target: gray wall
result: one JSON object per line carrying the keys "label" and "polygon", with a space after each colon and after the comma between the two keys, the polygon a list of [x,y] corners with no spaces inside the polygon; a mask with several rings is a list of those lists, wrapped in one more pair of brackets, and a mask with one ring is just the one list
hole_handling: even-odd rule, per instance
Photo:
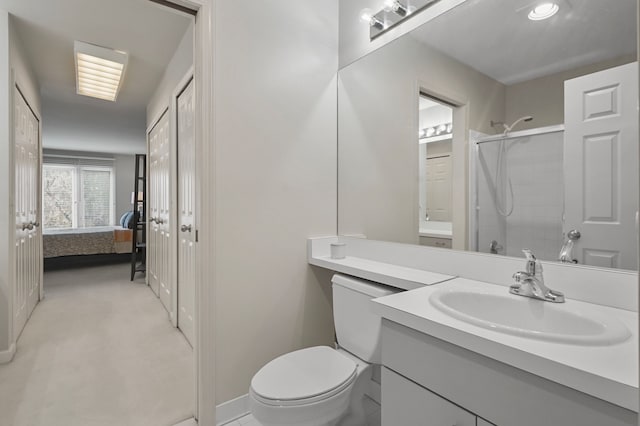
{"label": "gray wall", "polygon": [[505,123],[512,123],[519,118],[526,115],[530,115],[534,117],[532,121],[519,124],[516,130],[522,130],[560,124],[564,124],[564,84],[566,80],[636,61],[636,55],[629,55],[577,68],[513,85],[506,86],[505,109]]}
{"label": "gray wall", "polygon": [[[420,89],[446,96],[455,96],[468,106],[466,117],[469,128],[487,133],[491,132],[490,121],[504,117],[505,86],[446,55],[405,35],[340,70],[339,77],[339,201],[338,222],[340,235],[362,234],[371,239],[418,244],[419,173],[418,166],[418,93]],[[453,165],[453,206],[454,248],[464,249],[467,223],[466,186],[468,175],[466,130],[459,115],[454,118]]]}

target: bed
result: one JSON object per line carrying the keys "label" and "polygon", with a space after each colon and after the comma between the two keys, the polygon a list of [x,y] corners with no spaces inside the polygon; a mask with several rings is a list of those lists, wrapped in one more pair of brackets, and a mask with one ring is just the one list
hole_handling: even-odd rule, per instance
{"label": "bed", "polygon": [[117,261],[127,261],[131,252],[132,230],[118,226],[69,229],[54,230],[48,229],[43,232],[43,253],[45,260],[45,269],[57,265],[63,266],[84,265],[91,263],[103,263]]}

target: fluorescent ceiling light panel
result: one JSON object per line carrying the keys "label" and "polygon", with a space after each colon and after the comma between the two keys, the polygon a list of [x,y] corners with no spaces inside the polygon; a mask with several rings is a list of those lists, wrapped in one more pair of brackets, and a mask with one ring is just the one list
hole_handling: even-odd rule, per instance
{"label": "fluorescent ceiling light panel", "polygon": [[118,51],[87,43],[75,41],[74,47],[75,57],[76,81],[77,93],[81,95],[88,96],[110,101],[115,101],[119,92],[128,61],[128,54],[124,52]]}

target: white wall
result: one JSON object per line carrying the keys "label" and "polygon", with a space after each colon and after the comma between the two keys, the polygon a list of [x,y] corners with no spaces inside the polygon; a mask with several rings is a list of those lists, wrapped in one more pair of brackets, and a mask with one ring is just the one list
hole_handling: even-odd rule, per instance
{"label": "white wall", "polygon": [[134,113],[120,110],[112,103],[97,104],[93,102],[85,104],[70,103],[62,99],[54,99],[43,96],[43,147],[52,149],[73,150],[89,152],[118,153],[124,153],[131,154],[145,151],[145,114],[144,110]]}
{"label": "white wall", "polygon": [[305,248],[307,237],[336,234],[336,104],[336,74],[338,63],[338,0],[300,0],[289,2],[274,0],[221,0],[216,3],[215,67],[214,71],[216,160],[214,165],[216,176],[216,318],[216,362],[217,404],[248,392],[251,377],[266,363],[278,355],[304,347],[323,344],[331,345],[334,337],[331,306],[330,273],[307,265]]}
{"label": "white wall", "polygon": [[192,22],[184,33],[183,37],[165,71],[162,79],[150,100],[148,105],[146,118],[147,128],[160,118],[161,113],[169,106],[173,92],[178,84],[193,64],[194,36],[194,27]]}
{"label": "white wall", "polygon": [[0,229],[4,235],[0,242],[0,353],[7,350],[15,340],[10,327],[10,320],[12,313],[12,290],[14,275],[14,269],[12,253],[14,242],[15,223],[14,218],[14,201],[12,191],[13,181],[13,170],[10,160],[13,156],[12,143],[12,133],[13,87],[12,72],[25,98],[39,119],[41,117],[39,89],[30,65],[26,59],[21,42],[16,33],[11,16],[6,12],[0,9],[0,127],[1,131],[0,136],[0,200],[4,200],[0,209]]}
{"label": "white wall", "polygon": [[[408,35],[393,41],[339,71],[339,235],[363,234],[372,239],[408,243],[418,243],[418,163],[418,90],[423,89],[462,99],[467,105],[468,128],[490,133],[489,121],[504,116],[504,86],[496,81],[417,41]],[[454,117],[454,132],[457,136],[453,144],[454,208],[454,245],[458,236],[461,242],[455,248],[464,248],[466,236],[466,192],[467,172],[465,123]]]}

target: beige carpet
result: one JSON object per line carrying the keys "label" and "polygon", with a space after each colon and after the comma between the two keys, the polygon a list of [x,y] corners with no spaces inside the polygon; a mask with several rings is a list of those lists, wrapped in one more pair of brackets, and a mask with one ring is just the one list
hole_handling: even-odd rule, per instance
{"label": "beige carpet", "polygon": [[113,426],[156,426],[173,425],[193,415],[194,397],[193,357],[191,348],[179,330],[172,327],[166,311],[139,274],[134,282],[129,281],[129,264],[49,272],[45,274],[45,299],[39,303],[27,324],[18,342],[16,356],[10,364],[0,365],[0,426]]}

